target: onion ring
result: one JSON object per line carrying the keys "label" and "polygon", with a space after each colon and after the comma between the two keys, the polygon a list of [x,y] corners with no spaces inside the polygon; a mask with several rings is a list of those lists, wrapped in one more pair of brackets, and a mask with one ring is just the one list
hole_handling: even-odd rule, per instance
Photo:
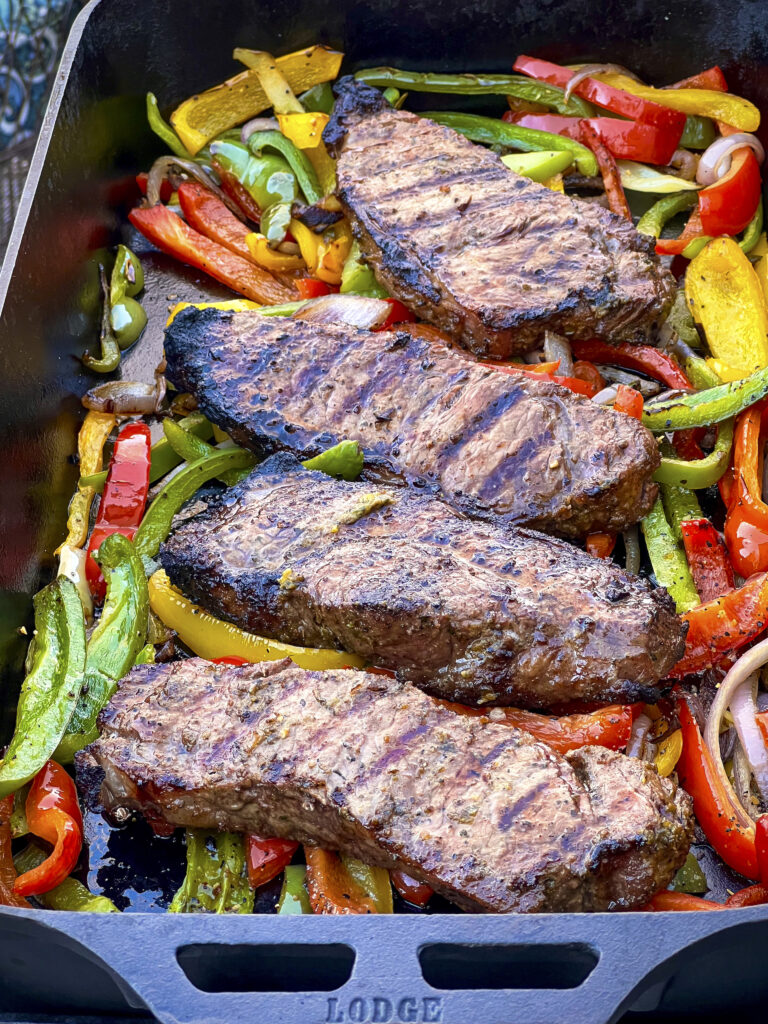
{"label": "onion ring", "polygon": [[623,75],[631,78],[636,81],[640,82],[641,80],[638,76],[623,66],[613,63],[595,63],[586,65],[577,70],[571,78],[568,83],[565,90],[565,101],[569,101],[574,89],[586,78],[591,77],[596,74],[609,73],[614,73]]}
{"label": "onion ring", "polygon": [[734,151],[749,146],[754,152],[760,164],[765,160],[765,151],[763,145],[756,136],[748,133],[739,132],[731,135],[718,138],[701,156],[696,173],[696,181],[703,186],[711,185],[730,170],[731,158]]}

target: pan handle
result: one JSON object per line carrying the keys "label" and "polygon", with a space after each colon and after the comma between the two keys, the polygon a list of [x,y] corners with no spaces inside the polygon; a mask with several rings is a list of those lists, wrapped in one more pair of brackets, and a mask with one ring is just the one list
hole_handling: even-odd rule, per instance
{"label": "pan handle", "polygon": [[166,915],[98,915],[8,910],[9,915],[29,916],[58,932],[60,941],[80,948],[107,967],[130,1005],[148,1009],[161,1024],[229,1024],[233,1021],[279,1021],[283,1024],[464,1024],[476,1020],[488,1024],[561,1024],[565,1020],[578,1020],[580,1024],[613,1024],[627,1008],[653,1010],[669,979],[709,941],[720,941],[724,948],[743,926],[753,921],[768,931],[768,907],[726,913],[504,916],[313,917]]}

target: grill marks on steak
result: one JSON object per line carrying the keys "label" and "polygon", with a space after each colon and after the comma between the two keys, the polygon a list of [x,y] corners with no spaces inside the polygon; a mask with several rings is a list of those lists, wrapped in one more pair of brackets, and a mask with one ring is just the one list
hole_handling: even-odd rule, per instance
{"label": "grill marks on steak", "polygon": [[337,192],[362,248],[379,281],[418,315],[449,332],[476,355],[502,359],[535,346],[548,328],[580,339],[599,335],[611,340],[642,338],[651,324],[666,311],[674,296],[674,280],[655,255],[653,239],[639,234],[629,222],[597,206],[571,199],[510,171],[493,152],[472,143],[455,132],[409,112],[393,110],[377,90],[346,77],[336,85],[337,103],[323,137],[337,154]]}
{"label": "grill marks on steak", "polygon": [[190,507],[191,518],[179,518],[159,557],[173,583],[209,611],[254,632],[299,645],[336,648],[355,653],[436,695],[467,704],[499,703],[541,708],[571,700],[634,701],[659,699],[654,686],[684,653],[684,628],[668,595],[606,561],[595,559],[568,544],[531,532],[468,521],[434,499],[401,489],[335,481],[322,474],[304,471],[274,475],[269,463],[296,463],[288,456],[277,456],[236,487]]}
{"label": "grill marks on steak", "polygon": [[167,377],[180,389],[194,393],[203,412],[241,444],[262,453],[285,449],[307,457],[346,437],[361,442],[369,471],[383,479],[395,476],[435,492],[454,507],[473,516],[526,525],[563,536],[576,537],[595,531],[621,531],[648,512],[658,491],[651,478],[660,458],[654,437],[635,419],[603,408],[548,381],[513,376],[479,364],[454,349],[405,332],[371,333],[346,326],[318,325],[299,320],[267,317],[256,312],[236,313],[188,308],[180,312],[166,331]]}
{"label": "grill marks on steak", "polygon": [[683,861],[691,839],[692,821],[689,798],[645,763],[593,746],[562,757],[519,730],[453,714],[410,686],[356,671],[305,672],[286,662],[233,668],[196,660],[140,667],[130,673],[100,719],[102,736],[89,750],[106,771],[102,797],[106,808],[137,808],[155,821],[289,838],[351,853],[372,865],[401,868],[469,911],[575,911],[640,906],[669,882]]}

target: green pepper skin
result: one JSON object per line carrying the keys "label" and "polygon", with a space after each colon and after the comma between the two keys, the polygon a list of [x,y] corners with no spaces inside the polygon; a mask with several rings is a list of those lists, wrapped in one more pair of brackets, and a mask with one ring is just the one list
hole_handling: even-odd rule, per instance
{"label": "green pepper skin", "polygon": [[660,465],[653,477],[654,481],[691,490],[700,490],[717,483],[726,471],[730,462],[730,453],[733,441],[734,425],[733,419],[720,422],[716,444],[711,453],[701,459],[688,461],[674,457],[663,457]]}
{"label": "green pepper skin", "polygon": [[141,305],[134,299],[125,295],[121,300],[113,305],[110,313],[112,332],[121,351],[128,348],[137,341],[147,324],[147,314]]}
{"label": "green pepper skin", "polygon": [[353,240],[349,254],[342,269],[340,292],[344,294],[354,294],[377,298],[387,298],[390,294],[376,280],[373,270],[363,259],[358,240]]}
{"label": "green pepper skin", "polygon": [[666,196],[653,204],[639,220],[637,226],[637,232],[659,238],[666,223],[677,214],[693,207],[698,201],[698,193],[690,191],[686,191]]}
{"label": "green pepper skin", "polygon": [[700,603],[685,555],[676,543],[674,535],[665,515],[661,499],[658,497],[651,511],[641,522],[641,527],[646,543],[654,574],[659,585],[666,588],[675,602],[677,613],[683,614]]}
{"label": "green pepper skin", "polygon": [[35,596],[35,632],[30,670],[23,682],[17,708],[15,730],[6,754],[0,763],[0,799],[8,796],[33,778],[51,756],[65,732],[82,692],[86,659],[85,625],[82,606],[75,586],[68,578],[60,576]]}
{"label": "green pepper skin", "polygon": [[252,468],[256,465],[255,455],[240,448],[218,450],[213,454],[193,462],[181,470],[159,493],[147,511],[134,539],[134,549],[138,555],[154,558],[169,532],[173,518],[188,499],[205,483],[225,471]]}
{"label": "green pepper skin", "polygon": [[688,115],[683,133],[678,144],[680,148],[699,150],[705,150],[715,141],[716,133],[713,121],[707,117],[695,115]]}
{"label": "green pepper skin", "polygon": [[287,915],[313,914],[308,893],[306,887],[306,865],[288,865],[284,870],[284,874],[281,892],[277,904],[277,915]]}
{"label": "green pepper skin", "polygon": [[422,73],[386,67],[364,69],[356,73],[355,78],[380,89],[391,86],[416,92],[437,93],[459,95],[505,95],[544,105],[560,114],[585,118],[593,116],[594,109],[590,103],[573,94],[567,102],[563,89],[522,76],[512,76],[489,74],[466,74]]}
{"label": "green pepper skin", "polygon": [[187,857],[187,867],[184,882],[175,895],[168,909],[170,913],[193,913],[197,912],[228,913],[249,913],[253,911],[254,893],[248,882],[244,842],[242,836],[229,833],[219,833],[189,828],[186,833]]}
{"label": "green pepper skin", "polygon": [[[180,424],[167,417],[163,422],[163,427],[166,438],[173,449],[178,454],[182,461],[193,462],[209,457],[220,450],[188,431]],[[251,472],[251,467],[246,469],[234,470],[220,474],[218,478],[228,486],[234,485]]]}
{"label": "green pepper skin", "polygon": [[[184,460],[177,453],[165,437],[155,443],[151,449],[150,482],[155,483]],[[208,420],[202,413],[194,412],[178,421],[178,425],[183,428],[185,432],[207,440],[213,436],[213,428]],[[79,487],[92,487],[98,494],[103,492],[107,474],[106,470],[99,473],[80,477]]]}
{"label": "green pepper skin", "polygon": [[115,691],[119,680],[132,668],[139,653],[145,645],[149,608],[148,589],[143,565],[132,543],[118,532],[103,540],[95,557],[107,580],[107,593],[101,617],[87,645],[85,668],[86,689],[78,701],[67,730],[56,752],[56,759],[63,762],[71,760],[75,752],[94,740],[98,734],[96,725],[98,716]]}
{"label": "green pepper skin", "polygon": [[287,202],[274,203],[263,212],[260,222],[260,232],[265,236],[272,247],[277,246],[284,240],[290,224],[292,203]]}
{"label": "green pepper skin", "polygon": [[645,404],[642,421],[647,428],[658,433],[712,425],[737,416],[742,411],[768,394],[768,366],[741,380],[720,385],[701,391]]}
{"label": "green pepper skin", "polygon": [[492,145],[500,145],[527,152],[550,150],[570,151],[573,155],[573,160],[580,172],[589,178],[598,174],[598,166],[593,153],[586,147],[574,140],[547,132],[506,123],[502,120],[471,114],[437,111],[439,112],[425,112],[422,116],[454,130],[472,141]]}
{"label": "green pepper skin", "polygon": [[178,158],[190,159],[190,154],[173,129],[163,118],[160,113],[157,99],[153,93],[148,92],[146,96],[146,109],[148,122],[151,129]]}
{"label": "green pepper skin", "polygon": [[[106,897],[93,895],[83,884],[73,877],[68,877],[52,890],[35,896],[35,900],[47,909],[64,911],[100,913],[119,913],[118,909],[112,901]],[[18,874],[22,874],[40,865],[48,856],[36,844],[31,844],[14,856],[14,865]]]}
{"label": "green pepper skin", "polygon": [[364,457],[358,442],[346,440],[341,442],[317,456],[303,462],[304,468],[322,472],[330,476],[350,481],[358,479],[363,468],[364,462]]}
{"label": "green pepper skin", "polygon": [[[749,254],[758,243],[763,228],[764,208],[762,197],[752,219],[745,229],[738,243],[744,253]],[[694,259],[712,239],[712,236],[702,236],[690,242],[683,251],[682,256],[687,259]]]}
{"label": "green pepper skin", "polygon": [[133,298],[144,288],[144,274],[142,264],[136,255],[126,246],[122,244],[118,247],[110,281],[110,302],[113,306],[125,296]]}
{"label": "green pepper skin", "polygon": [[661,493],[665,514],[678,544],[682,544],[682,539],[681,523],[686,520],[701,518],[703,514],[696,495],[694,491],[675,485],[666,484],[661,486]]}
{"label": "green pepper skin", "polygon": [[689,852],[685,864],[678,870],[670,887],[672,891],[693,894],[701,894],[707,892],[709,888],[706,878],[693,853]]}
{"label": "green pepper skin", "polygon": [[248,147],[241,143],[230,141],[214,141],[210,146],[212,159],[226,171],[234,175],[252,197],[262,212],[277,202],[291,202],[298,197],[298,186],[289,164],[282,156],[275,153],[265,153],[258,157],[252,154]]}
{"label": "green pepper skin", "polygon": [[134,665],[153,664],[155,663],[155,649],[153,643],[147,643],[139,652],[135,658]]}
{"label": "green pepper skin", "polygon": [[278,152],[288,163],[308,203],[313,204],[319,202],[323,196],[315,170],[306,155],[291,141],[278,131],[256,131],[249,136],[247,145],[251,152],[258,157],[264,149],[272,149]]}
{"label": "green pepper skin", "polygon": [[299,101],[306,112],[315,112],[324,113],[330,115],[333,109],[335,100],[333,94],[332,86],[328,81],[315,86],[303,93],[298,97]]}
{"label": "green pepper skin", "polygon": [[100,336],[101,354],[100,358],[92,356],[89,352],[85,352],[82,357],[83,364],[92,372],[103,373],[113,372],[119,366],[121,359],[121,351],[117,340],[112,329],[111,316],[111,309],[105,271],[102,265],[99,269],[103,303]]}

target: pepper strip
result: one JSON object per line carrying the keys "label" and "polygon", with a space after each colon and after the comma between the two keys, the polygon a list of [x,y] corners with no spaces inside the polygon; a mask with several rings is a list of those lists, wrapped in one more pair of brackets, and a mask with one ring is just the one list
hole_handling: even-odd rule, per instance
{"label": "pepper strip", "polygon": [[14,884],[14,890],[18,895],[27,896],[47,892],[60,884],[73,870],[79,857],[83,836],[83,824],[74,782],[64,769],[53,760],[48,760],[32,782],[25,807],[28,826],[31,833],[53,844],[54,848],[50,855],[39,865],[19,876]]}
{"label": "pepper strip", "polygon": [[597,363],[610,364],[642,372],[674,389],[690,389],[691,384],[685,373],[671,356],[649,345],[636,345],[624,342],[615,345],[606,343],[597,339],[572,341],[572,351],[575,358]]}
{"label": "pepper strip", "polygon": [[[243,837],[230,833],[210,832],[198,829],[188,829],[186,833],[187,866],[184,881],[174,897],[168,909],[169,913],[189,913],[202,912],[225,913],[252,913],[255,894],[248,881]],[[209,850],[209,842],[213,849]]]}
{"label": "pepper strip", "polygon": [[[118,907],[106,896],[98,896],[90,892],[84,884],[72,877],[67,877],[61,883],[45,893],[36,894],[36,899],[45,908],[58,911],[101,913],[119,913]],[[31,843],[14,858],[15,869],[21,874],[28,872],[42,864],[46,858],[46,854],[35,844]]]}
{"label": "pepper strip", "polygon": [[673,678],[682,678],[687,675],[700,672],[718,663],[726,655],[742,647],[760,634],[768,624],[768,574],[762,573],[752,577],[741,587],[689,611],[682,618],[689,624],[684,655],[668,674]]}
{"label": "pepper strip", "polygon": [[384,869],[370,867],[352,858],[315,847],[304,845],[307,865],[307,888],[313,913],[342,915],[355,914],[393,913],[391,885],[388,872]]}
{"label": "pepper strip", "polygon": [[180,158],[189,159],[190,153],[169,124],[165,121],[160,113],[157,99],[153,92],[147,92],[146,97],[146,110],[148,123],[153,132],[160,138],[173,154]]}
{"label": "pepper strip", "polygon": [[100,472],[103,462],[103,448],[116,423],[116,416],[89,410],[78,433],[78,460],[80,468],[81,480],[69,506],[67,525],[67,537],[61,546],[55,550],[57,555],[66,546],[73,548],[83,548],[87,540],[90,512],[96,488],[82,484],[82,478]]}
{"label": "pepper strip", "polygon": [[680,782],[693,799],[695,814],[711,845],[727,865],[748,878],[755,879],[759,876],[755,848],[755,832],[741,826],[733,808],[730,797],[717,776],[708,750],[686,700],[682,697],[677,704],[677,711],[683,735],[683,748],[677,767]]}
{"label": "pepper strip", "polygon": [[716,443],[711,453],[700,459],[690,461],[664,456],[653,477],[654,481],[695,490],[706,488],[719,481],[728,469],[733,438],[733,419],[719,423]]}
{"label": "pepper strip", "polygon": [[312,910],[306,886],[306,876],[307,870],[305,865],[288,865],[284,870],[283,884],[277,904],[277,915],[288,915],[311,914]]}
{"label": "pepper strip", "polygon": [[9,746],[0,764],[0,798],[13,793],[36,775],[52,755],[63,735],[75,709],[83,687],[86,657],[85,628],[82,605],[75,586],[66,577],[58,577],[34,597],[35,617],[35,634],[32,643],[30,669],[23,682],[17,708],[15,730]]}
{"label": "pepper strip", "polygon": [[734,576],[723,539],[708,519],[702,518],[683,521],[680,526],[686,556],[692,573],[695,585],[703,603],[714,600],[734,588]]}
{"label": "pepper strip", "polygon": [[724,384],[680,397],[678,396],[654,402],[646,402],[642,423],[649,429],[658,433],[674,430],[713,425],[735,416],[764,397],[768,394],[768,366],[742,380]]}
{"label": "pepper strip", "polygon": [[664,197],[653,204],[639,220],[637,226],[637,231],[643,234],[647,234],[659,239],[662,231],[666,223],[677,214],[694,206],[697,202],[697,194],[692,192],[681,192],[681,193]]}
{"label": "pepper strip", "polygon": [[311,205],[319,202],[324,196],[315,170],[307,155],[289,139],[278,131],[256,131],[250,135],[247,141],[248,148],[255,155],[259,155],[263,149],[272,149],[279,153],[288,163],[307,201]]}
{"label": "pepper strip", "polygon": [[640,523],[655,576],[659,585],[666,587],[675,602],[678,613],[685,613],[700,603],[686,559],[676,542],[674,535],[666,518],[661,499],[657,498],[653,508]]}
{"label": "pepper strip", "polygon": [[391,882],[401,898],[411,905],[424,908],[434,894],[434,890],[428,885],[413,878],[401,870],[390,870],[390,876]]}
{"label": "pepper strip", "polygon": [[604,185],[605,191],[611,211],[617,215],[623,217],[632,223],[633,219],[621,181],[615,158],[602,140],[598,132],[588,119],[579,121],[579,129],[582,140],[595,155]]}
{"label": "pepper strip", "polygon": [[188,224],[197,231],[236,254],[250,261],[250,252],[246,243],[246,238],[250,230],[217,196],[197,182],[184,182],[179,185],[178,192],[179,205]]}
{"label": "pepper strip", "polygon": [[269,839],[263,839],[256,835],[250,834],[245,837],[245,853],[248,876],[251,887],[255,889],[269,882],[284,870],[290,863],[299,846],[298,842],[279,838]]}
{"label": "pepper strip", "polygon": [[746,410],[738,419],[734,449],[734,472],[733,485],[729,497],[724,530],[726,543],[735,569],[741,575],[747,577],[768,568],[768,505],[762,500],[763,446],[765,435],[762,422],[768,406],[767,402],[763,401]]}
{"label": "pepper strip", "polygon": [[7,906],[27,908],[31,906],[26,899],[14,891],[17,874],[12,854],[12,838],[10,822],[10,818],[13,811],[13,795],[0,800],[0,906]]}

